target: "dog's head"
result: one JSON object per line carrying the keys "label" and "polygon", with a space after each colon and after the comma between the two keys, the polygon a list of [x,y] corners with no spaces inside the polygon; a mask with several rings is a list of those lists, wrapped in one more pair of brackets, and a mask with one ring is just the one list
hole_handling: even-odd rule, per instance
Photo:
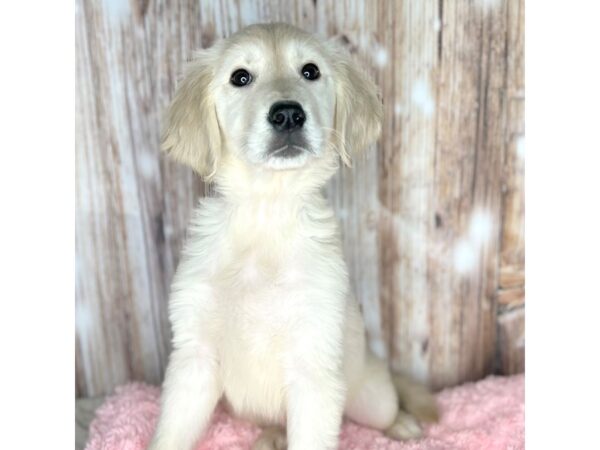
{"label": "dog's head", "polygon": [[307,170],[325,160],[340,159],[349,165],[352,154],[364,149],[377,139],[381,128],[382,108],[375,85],[360,69],[341,45],[334,41],[323,40],[292,26],[283,24],[263,24],[248,27],[196,55],[178,88],[169,110],[163,137],[163,148],[178,160],[191,166],[206,179],[213,178],[227,161],[269,171]]}

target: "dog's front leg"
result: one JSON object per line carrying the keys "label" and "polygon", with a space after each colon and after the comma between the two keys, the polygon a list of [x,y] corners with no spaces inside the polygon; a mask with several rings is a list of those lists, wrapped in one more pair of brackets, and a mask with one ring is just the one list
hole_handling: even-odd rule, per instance
{"label": "dog's front leg", "polygon": [[296,373],[288,388],[288,415],[287,420],[288,450],[332,450],[337,448],[338,437],[342,419],[344,403],[344,383],[341,373],[333,372],[314,371],[313,373]]}
{"label": "dog's front leg", "polygon": [[338,338],[330,333],[326,336],[319,336],[323,330],[314,333],[305,328],[302,336],[298,336],[296,350],[301,346],[300,352],[292,350],[286,373],[287,379],[287,426],[288,450],[332,450],[337,448],[338,439],[343,413],[346,388],[341,363],[341,350],[338,344]]}
{"label": "dog's front leg", "polygon": [[216,362],[212,350],[195,346],[174,349],[171,355],[166,373],[161,400],[161,411],[157,427],[154,436],[148,450],[191,450],[204,430],[221,395],[221,390],[217,377]]}

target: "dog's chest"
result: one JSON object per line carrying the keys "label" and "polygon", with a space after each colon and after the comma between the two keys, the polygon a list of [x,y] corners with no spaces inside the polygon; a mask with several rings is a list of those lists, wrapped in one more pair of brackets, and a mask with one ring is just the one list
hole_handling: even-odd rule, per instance
{"label": "dog's chest", "polygon": [[[227,402],[237,415],[265,422],[281,422],[285,416],[286,365],[293,361],[293,344],[305,338],[301,325],[317,316],[327,318],[331,303],[326,300],[332,293],[341,291],[338,283],[345,283],[341,261],[335,247],[326,240],[336,231],[331,223],[323,221],[315,230],[295,214],[262,214],[259,209],[240,212],[223,232],[222,240],[215,241],[214,246],[219,252],[214,258],[217,263],[211,283],[217,298],[219,321],[217,342],[224,393]],[[315,311],[315,300],[319,301],[319,309]]]}
{"label": "dog's chest", "polygon": [[307,261],[317,256],[321,249],[311,244],[310,240],[294,209],[286,208],[276,203],[267,205],[259,202],[237,209],[220,246],[221,257],[220,258],[221,266],[218,271],[224,290],[235,289],[237,293],[236,298],[259,297],[270,294],[278,289],[284,288],[288,289],[293,288],[306,273]]}
{"label": "dog's chest", "polygon": [[267,323],[262,316],[262,321],[252,324],[234,320],[230,325],[229,330],[221,342],[220,360],[224,393],[224,397],[236,415],[249,419],[268,423],[281,422],[285,416],[285,381],[283,368],[285,355],[285,341],[287,337],[272,323]]}
{"label": "dog's chest", "polygon": [[229,236],[223,256],[223,267],[219,270],[218,295],[220,307],[221,335],[219,341],[222,376],[225,398],[236,415],[259,421],[274,422],[282,421],[285,413],[283,361],[293,319],[303,312],[297,307],[303,294],[302,286],[307,277],[306,264],[307,255],[299,237],[292,235],[293,230],[289,226],[285,231],[291,234],[285,237],[278,229],[248,229]]}

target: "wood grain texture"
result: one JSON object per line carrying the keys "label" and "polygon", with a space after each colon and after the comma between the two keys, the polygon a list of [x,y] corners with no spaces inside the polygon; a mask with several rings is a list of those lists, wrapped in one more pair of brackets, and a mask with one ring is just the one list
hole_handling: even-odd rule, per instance
{"label": "wood grain texture", "polygon": [[507,78],[506,94],[508,105],[506,138],[502,192],[502,224],[500,266],[500,275],[497,298],[498,306],[497,330],[499,335],[497,341],[497,372],[507,375],[523,372],[525,368],[525,347],[524,338],[525,316],[525,253],[524,156],[525,152],[524,117],[525,90],[524,81],[524,30],[525,26],[524,7],[523,2],[508,2],[507,19],[509,23],[506,48]]}
{"label": "wood grain texture", "polygon": [[523,372],[525,368],[525,311],[523,307],[516,308],[501,312],[498,316],[498,364],[496,372],[503,375],[509,375]]}
{"label": "wood grain texture", "polygon": [[438,388],[481,377],[500,366],[518,369],[515,335],[497,314],[524,290],[523,193],[523,0],[467,1],[291,1],[99,1],[76,0],[77,97],[76,190],[76,344],[77,396],[109,394],[114,386],[132,379],[158,383],[163,375],[169,350],[170,331],[166,312],[169,284],[175,270],[189,215],[198,197],[211,193],[190,171],[160,156],[158,148],[161,116],[170,99],[184,62],[196,50],[253,22],[284,21],[327,36],[343,36],[356,60],[374,76],[381,88],[385,111],[383,134],[378,146],[341,171],[326,188],[343,228],[344,248],[355,289],[365,315],[371,347],[397,370],[410,373]]}

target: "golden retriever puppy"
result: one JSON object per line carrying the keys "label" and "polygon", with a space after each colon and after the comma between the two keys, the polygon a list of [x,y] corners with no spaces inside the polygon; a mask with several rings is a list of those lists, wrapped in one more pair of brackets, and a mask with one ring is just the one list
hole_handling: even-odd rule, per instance
{"label": "golden retriever puppy", "polygon": [[406,379],[392,377],[385,363],[369,352],[358,304],[351,294],[336,218],[320,190],[342,162],[349,163],[352,156],[375,142],[381,130],[382,108],[376,86],[355,64],[341,46],[281,23],[250,26],[197,55],[179,86],[169,111],[163,138],[163,150],[214,183],[218,196],[202,199],[192,221],[181,260],[172,287],[169,310],[173,333],[173,347],[164,381],[159,422],[150,446],[151,450],[186,450],[194,448],[221,397],[231,413],[269,427],[253,446],[257,449],[319,450],[336,448],[343,414],[361,424],[379,429],[399,439],[420,436],[419,420],[433,420],[438,415],[433,397],[421,386]]}

